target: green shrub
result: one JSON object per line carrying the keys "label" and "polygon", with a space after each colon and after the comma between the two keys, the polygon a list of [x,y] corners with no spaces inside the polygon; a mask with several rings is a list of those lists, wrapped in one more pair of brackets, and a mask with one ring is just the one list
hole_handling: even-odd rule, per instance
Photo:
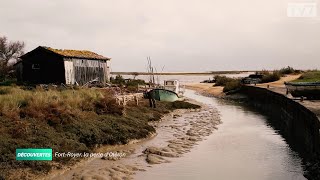
{"label": "green shrub", "polygon": [[241,88],[242,84],[241,86],[241,81],[237,79],[235,79],[232,81],[227,82],[224,88],[223,87],[223,92],[228,92],[233,90],[237,90],[237,89]]}
{"label": "green shrub", "polygon": [[146,85],[146,82],[144,80],[138,79],[129,79],[127,83],[124,85],[129,86],[136,86],[137,87],[139,85]]}
{"label": "green shrub", "polygon": [[281,73],[280,75],[279,71],[273,71],[272,73],[268,73],[264,74],[263,78],[261,79],[261,83],[265,83],[277,81],[281,78]]}
{"label": "green shrub", "polygon": [[115,78],[111,77],[110,80],[111,83],[119,85],[124,85],[125,84],[125,80],[121,75],[117,75]]}
{"label": "green shrub", "polygon": [[214,77],[214,78],[216,82],[215,81],[215,86],[224,86],[229,82],[234,80],[234,78],[230,78],[225,76],[217,75],[215,76]]}
{"label": "green shrub", "polygon": [[282,68],[279,70],[279,72],[281,75],[294,74],[301,73],[301,71],[299,70],[297,70],[289,66],[288,67]]}
{"label": "green shrub", "polygon": [[216,82],[214,86],[224,86],[223,91],[224,92],[229,92],[229,91],[237,89],[241,87],[241,80],[237,78],[231,78],[224,76],[217,75],[213,78],[215,78]]}
{"label": "green shrub", "polygon": [[139,79],[124,79],[121,75],[117,75],[115,78],[111,77],[110,81],[113,85],[114,84],[126,87],[128,88],[126,89],[130,92],[136,92],[138,88],[137,89],[138,85],[144,85],[148,84],[143,80]]}

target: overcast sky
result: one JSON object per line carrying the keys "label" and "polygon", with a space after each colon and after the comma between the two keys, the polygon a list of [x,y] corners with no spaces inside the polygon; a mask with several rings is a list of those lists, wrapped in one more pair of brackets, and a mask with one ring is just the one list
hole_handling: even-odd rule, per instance
{"label": "overcast sky", "polygon": [[[26,51],[30,51],[40,45],[61,49],[87,49],[112,58],[112,71],[146,71],[147,62],[146,57],[150,55],[159,72],[164,65],[164,71],[199,71],[222,70],[243,70],[274,69],[289,65],[298,68],[309,69],[320,68],[320,25],[319,16],[315,18],[287,18],[287,6],[290,0],[0,0],[0,35],[4,35],[13,40],[20,40],[26,42]],[[300,2],[310,2],[310,0],[300,0]]]}

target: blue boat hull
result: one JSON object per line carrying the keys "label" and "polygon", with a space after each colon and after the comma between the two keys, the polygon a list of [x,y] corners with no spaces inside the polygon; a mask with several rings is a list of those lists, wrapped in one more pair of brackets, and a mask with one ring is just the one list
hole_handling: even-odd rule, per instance
{"label": "blue boat hull", "polygon": [[154,98],[159,101],[163,101],[172,102],[177,101],[179,99],[178,94],[177,94],[174,92],[169,90],[163,89],[154,89],[150,92],[153,93],[154,93]]}

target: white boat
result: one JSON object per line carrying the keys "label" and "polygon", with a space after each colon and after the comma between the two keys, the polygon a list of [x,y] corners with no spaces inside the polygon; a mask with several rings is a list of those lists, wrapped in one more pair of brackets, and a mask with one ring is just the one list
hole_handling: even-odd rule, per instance
{"label": "white boat", "polygon": [[178,80],[166,80],[164,81],[164,85],[163,89],[164,89],[175,92],[177,94],[178,94],[179,97],[182,97],[185,91],[185,86],[181,85],[180,81]]}

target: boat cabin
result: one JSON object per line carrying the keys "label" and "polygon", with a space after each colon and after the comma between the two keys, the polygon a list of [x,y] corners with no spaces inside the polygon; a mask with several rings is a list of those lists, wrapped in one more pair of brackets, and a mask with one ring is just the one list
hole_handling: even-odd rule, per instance
{"label": "boat cabin", "polygon": [[183,95],[184,91],[184,87],[183,89],[179,81],[180,80],[165,80],[164,83],[164,89],[172,91],[179,95]]}

